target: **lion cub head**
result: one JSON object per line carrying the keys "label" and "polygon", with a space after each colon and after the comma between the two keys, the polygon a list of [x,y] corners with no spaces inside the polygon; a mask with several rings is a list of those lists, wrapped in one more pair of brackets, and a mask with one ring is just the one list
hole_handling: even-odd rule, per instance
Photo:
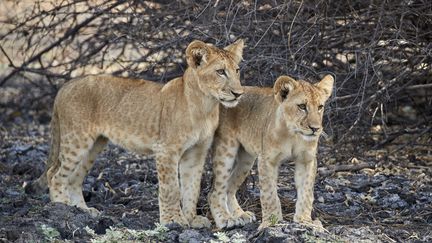
{"label": "lion cub head", "polygon": [[278,78],[274,85],[275,100],[280,104],[280,114],[286,125],[291,131],[298,134],[306,141],[316,141],[322,132],[322,121],[324,110],[324,106],[327,99],[331,96],[334,79],[331,75],[327,75],[319,82],[315,84],[312,84],[305,81],[297,81],[287,76],[282,76]]}
{"label": "lion cub head", "polygon": [[212,45],[196,40],[189,44],[186,50],[186,57],[189,68],[192,69],[192,73],[197,74],[198,86],[203,93],[216,99],[226,107],[233,107],[237,105],[240,97],[244,92],[243,88],[240,83],[240,73],[239,64],[242,58],[244,43],[241,39],[223,49],[221,49]]}

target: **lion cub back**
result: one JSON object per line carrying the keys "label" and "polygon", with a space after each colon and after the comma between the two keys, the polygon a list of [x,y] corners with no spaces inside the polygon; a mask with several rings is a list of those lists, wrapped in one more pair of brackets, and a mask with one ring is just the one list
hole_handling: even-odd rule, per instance
{"label": "lion cub back", "polygon": [[122,78],[104,75],[102,76],[89,76],[71,81],[63,86],[60,90],[55,101],[55,109],[59,112],[61,117],[72,117],[77,116],[84,121],[90,120],[94,123],[101,124],[115,120],[122,121],[124,117],[142,110],[158,109],[159,98],[158,94],[162,87],[162,85],[154,82],[143,80]]}
{"label": "lion cub back", "polygon": [[77,133],[73,131],[85,132],[93,137],[103,136],[108,138],[114,143],[134,151],[149,154],[152,142],[156,140],[159,135],[160,111],[162,109],[161,94],[162,85],[151,81],[140,80],[121,78],[109,76],[90,76],[80,79],[74,80],[64,85],[57,95],[54,106],[55,112],[58,114],[60,122],[60,130],[62,134]]}

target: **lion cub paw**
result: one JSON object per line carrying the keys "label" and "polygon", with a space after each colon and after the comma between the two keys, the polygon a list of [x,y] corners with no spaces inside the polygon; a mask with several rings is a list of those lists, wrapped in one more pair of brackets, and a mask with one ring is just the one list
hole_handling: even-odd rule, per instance
{"label": "lion cub paw", "polygon": [[238,224],[236,224],[236,220],[230,217],[228,218],[220,219],[216,221],[216,224],[217,228],[222,229],[229,229],[234,227]]}
{"label": "lion cub paw", "polygon": [[238,215],[236,215],[235,220],[236,221],[235,223],[236,225],[240,225],[242,226],[246,224],[251,223],[257,220],[254,213],[249,211],[245,211]]}
{"label": "lion cub paw", "polygon": [[82,207],[80,208],[87,212],[93,217],[97,217],[101,215],[101,212],[95,208],[91,207]]}
{"label": "lion cub paw", "polygon": [[299,221],[293,220],[296,222],[307,227],[309,227],[318,232],[325,232],[327,231],[323,226],[320,220],[318,219],[314,219],[316,220],[311,220]]}
{"label": "lion cub paw", "polygon": [[176,216],[172,217],[172,218],[171,222],[176,223],[182,226],[183,227],[188,227],[190,226],[189,223],[185,217],[181,215]]}
{"label": "lion cub paw", "polygon": [[311,222],[310,223],[310,227],[312,228],[318,232],[328,232],[323,226],[320,220],[316,219]]}
{"label": "lion cub paw", "polygon": [[198,215],[196,216],[195,216],[190,225],[193,228],[198,228],[196,229],[205,228],[209,228],[211,227],[211,223],[209,219],[203,216]]}
{"label": "lion cub paw", "polygon": [[180,215],[181,214],[172,216],[168,219],[161,219],[161,222],[160,222],[162,225],[177,224],[181,226],[181,227],[185,227],[185,228],[190,226],[189,223],[185,217],[182,214]]}
{"label": "lion cub paw", "polygon": [[259,231],[265,230],[264,229],[269,227],[273,225],[274,225],[274,224],[268,221],[264,221],[259,225],[258,230]]}

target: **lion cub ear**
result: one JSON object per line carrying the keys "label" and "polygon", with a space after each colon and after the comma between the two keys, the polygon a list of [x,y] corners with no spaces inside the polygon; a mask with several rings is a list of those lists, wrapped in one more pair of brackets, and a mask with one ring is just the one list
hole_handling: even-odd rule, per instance
{"label": "lion cub ear", "polygon": [[198,40],[195,40],[189,44],[186,50],[186,59],[189,67],[196,68],[207,61],[207,59],[206,58],[209,52],[209,49],[206,43],[203,42]]}
{"label": "lion cub ear", "polygon": [[315,84],[316,87],[318,87],[323,90],[325,94],[327,99],[331,96],[333,88],[334,81],[334,77],[331,75],[326,75],[321,81]]}
{"label": "lion cub ear", "polygon": [[297,83],[297,81],[292,78],[288,76],[280,76],[276,81],[273,88],[275,96],[275,99],[280,103],[282,103],[287,97],[290,92],[296,87]]}
{"label": "lion cub ear", "polygon": [[233,43],[232,44],[225,47],[224,49],[232,53],[234,58],[237,63],[239,63],[243,58],[242,59],[244,45],[244,41],[243,39],[239,39]]}

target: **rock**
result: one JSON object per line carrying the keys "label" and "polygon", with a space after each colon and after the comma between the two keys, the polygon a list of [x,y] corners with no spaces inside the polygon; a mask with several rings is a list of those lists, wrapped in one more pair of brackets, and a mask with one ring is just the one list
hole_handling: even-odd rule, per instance
{"label": "rock", "polygon": [[199,243],[204,241],[203,236],[196,230],[190,229],[185,230],[179,234],[179,242],[180,242]]}
{"label": "rock", "polygon": [[334,234],[340,237],[338,241],[349,242],[359,242],[368,243],[383,242],[376,233],[375,233],[368,227],[351,228],[344,226],[336,226],[329,230],[329,231]]}
{"label": "rock", "polygon": [[114,221],[110,218],[106,217],[101,217],[96,225],[95,230],[94,228],[95,233],[100,234],[105,234],[107,229],[112,226],[114,225]]}
{"label": "rock", "polygon": [[28,151],[32,148],[33,145],[27,144],[23,145],[21,145],[13,146],[12,149],[13,150],[21,154],[22,154]]}
{"label": "rock", "polygon": [[16,190],[14,189],[16,188],[9,188],[7,189],[6,190],[6,196],[14,198],[19,197],[22,193]]}
{"label": "rock", "polygon": [[314,242],[319,239],[323,239],[334,240],[335,237],[331,235],[325,233],[321,233],[314,230],[305,226],[292,222],[288,222],[284,221],[283,224],[279,224],[276,226],[270,227],[265,229],[256,236],[254,240],[256,242]]}
{"label": "rock", "polygon": [[385,207],[389,207],[395,209],[399,209],[404,208],[408,206],[408,203],[404,200],[400,198],[398,194],[392,194],[382,199],[382,206]]}
{"label": "rock", "polygon": [[287,234],[281,231],[283,230],[279,228],[266,228],[260,233],[255,242],[283,242],[286,240],[295,240]]}
{"label": "rock", "polygon": [[63,239],[71,239],[74,237],[80,237],[88,234],[83,230],[87,225],[91,228],[96,228],[99,221],[98,219],[94,218],[88,213],[78,208],[59,203],[48,203],[43,209],[42,213],[48,220],[48,225],[58,230],[60,234]]}

